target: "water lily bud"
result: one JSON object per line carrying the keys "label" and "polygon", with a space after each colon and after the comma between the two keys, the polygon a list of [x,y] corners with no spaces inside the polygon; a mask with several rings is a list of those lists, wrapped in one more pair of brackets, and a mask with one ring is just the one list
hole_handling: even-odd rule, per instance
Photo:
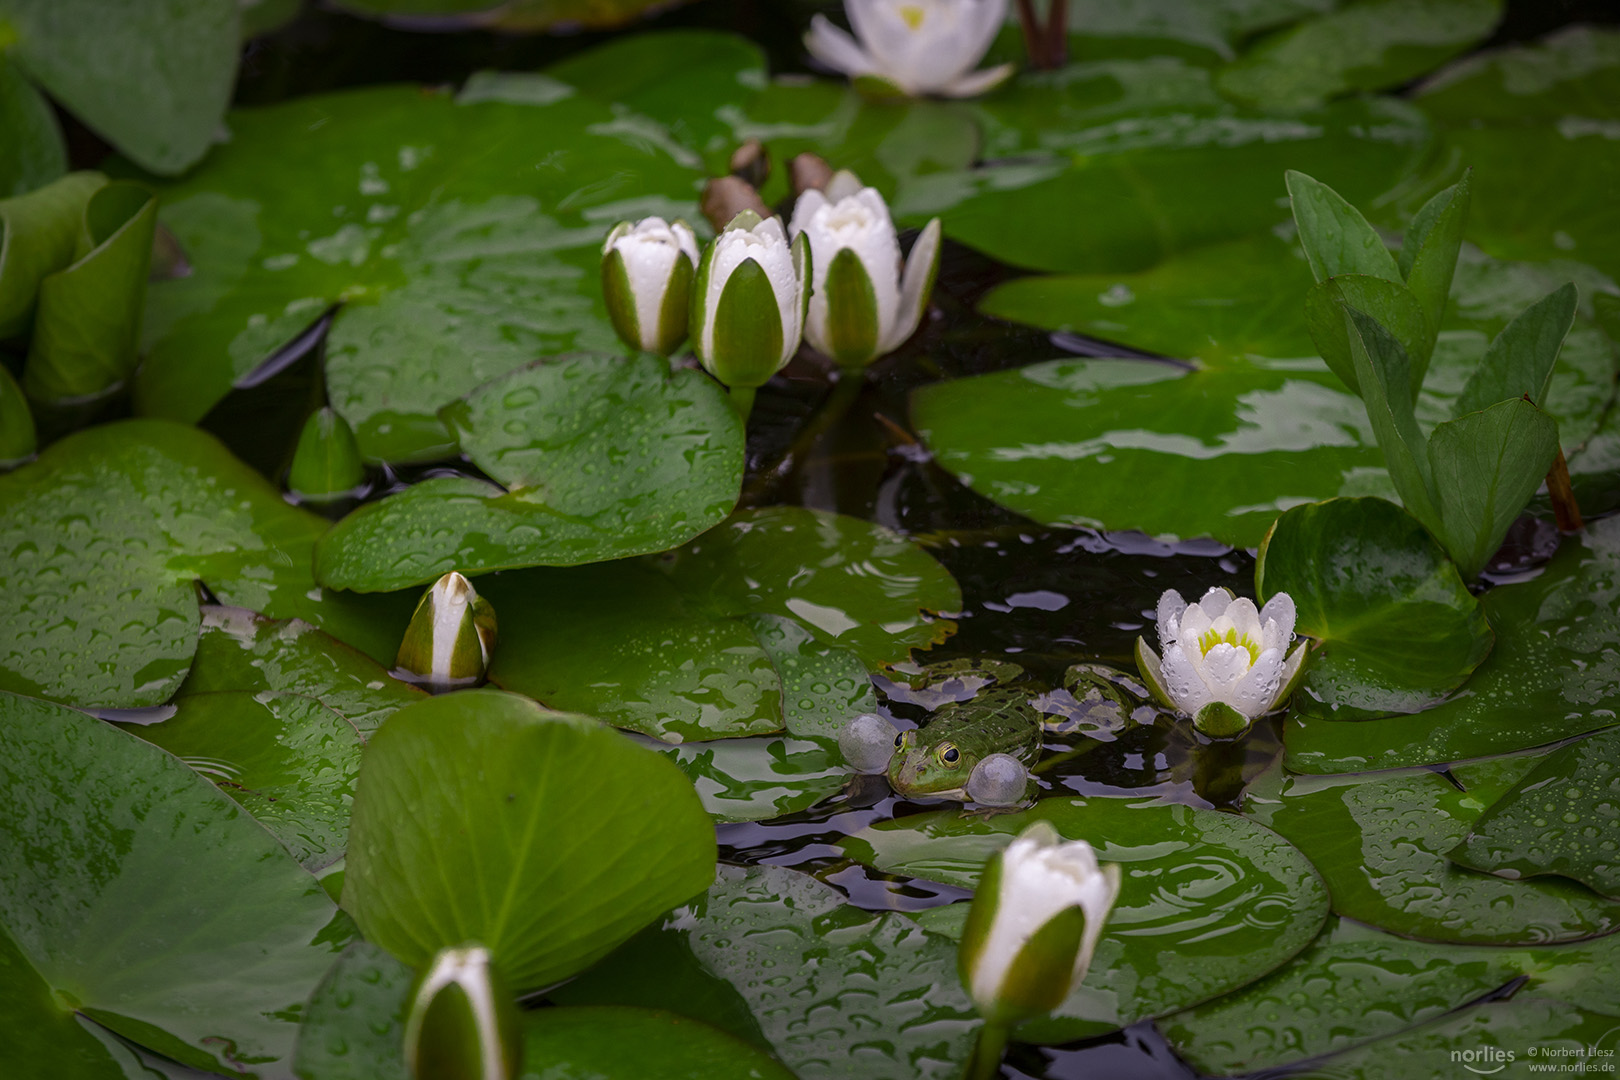
{"label": "water lily bud", "polygon": [[864,186],[850,172],[840,170],[822,190],[807,190],[796,202],[790,230],[793,236],[808,238],[814,268],[813,285],[804,334],[812,346],[847,369],[858,369],[902,345],[915,331],[934,284],[940,256],[941,225],[938,217],[929,222],[916,242],[903,272],[898,237],[885,201],[875,188]]}
{"label": "water lily bud", "polygon": [[478,596],[470,581],[458,572],[444,574],[423,596],[404,635],[396,663],[395,676],[438,692],[481,683],[496,641],[496,616],[488,601]]}
{"label": "water lily bud", "polygon": [[323,407],[307,420],[300,434],[288,478],[288,489],[303,501],[316,503],[334,500],[354,493],[364,484],[364,471],[357,442],[349,424],[329,407]]}
{"label": "water lily bud", "polygon": [[4,366],[0,366],[0,468],[7,468],[31,456],[37,448],[37,434],[34,419],[24,394],[12,375]]}
{"label": "water lily bud", "polygon": [[1117,899],[1121,882],[1117,865],[1100,866],[1090,845],[1084,841],[1063,841],[1049,822],[1037,821],[987,863],[972,903],[958,953],[959,973],[980,1015],[990,1024],[1007,1026],[1050,1012],[1084,979],[1107,916]]}
{"label": "water lily bud", "polygon": [[604,242],[602,268],[603,295],[617,334],[631,348],[668,356],[686,339],[692,281],[699,258],[694,232],[683,222],[666,223],[662,218],[649,217],[635,224],[621,222],[612,229]]}
{"label": "water lily bud", "polygon": [[810,278],[810,251],[802,236],[790,246],[780,219],[743,211],[731,221],[704,253],[692,299],[692,347],[707,370],[728,387],[751,389],[760,387],[788,362],[799,347]]}
{"label": "water lily bud", "polygon": [[1201,732],[1217,739],[1243,734],[1255,718],[1283,704],[1294,690],[1302,674],[1308,646],[1304,641],[1285,658],[1296,620],[1295,604],[1286,592],[1274,595],[1260,610],[1248,598],[1236,598],[1228,589],[1213,587],[1197,602],[1189,605],[1176,590],[1168,590],[1159,598],[1157,627],[1163,660],[1139,637],[1136,648],[1138,668],[1157,699],[1190,718]]}
{"label": "water lily bud", "polygon": [[405,1029],[405,1058],[410,1075],[418,1080],[515,1080],[522,1067],[522,1034],[514,1002],[492,965],[489,951],[481,946],[472,945],[441,950],[418,979],[411,998]]}
{"label": "water lily bud", "polygon": [[1007,0],[845,0],[845,10],[855,36],[836,27],[822,15],[815,15],[804,41],[808,50],[821,63],[852,78],[861,92],[877,97],[934,95],[969,98],[994,88],[1013,74],[1012,63],[974,72],[1000,30],[1006,18]]}

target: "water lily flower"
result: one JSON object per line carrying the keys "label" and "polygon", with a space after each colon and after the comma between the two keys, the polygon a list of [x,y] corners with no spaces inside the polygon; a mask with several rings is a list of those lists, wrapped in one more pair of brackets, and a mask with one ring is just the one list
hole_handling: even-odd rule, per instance
{"label": "water lily flower", "polygon": [[613,326],[622,340],[632,348],[668,356],[686,339],[692,282],[699,257],[695,234],[682,220],[667,224],[661,217],[648,217],[632,225],[628,220],[615,225],[604,242],[601,273],[604,297]]}
{"label": "water lily flower", "polygon": [[404,1036],[407,1069],[418,1080],[440,1080],[451,1077],[463,1080],[514,1080],[522,1070],[521,1030],[515,1005],[493,966],[488,950],[475,944],[439,951],[419,978],[411,998]]}
{"label": "water lily flower", "polygon": [[1285,659],[1296,620],[1295,602],[1285,593],[1277,593],[1258,611],[1252,599],[1236,598],[1228,589],[1214,587],[1194,604],[1188,604],[1176,590],[1168,590],[1159,598],[1157,627],[1163,660],[1139,637],[1136,650],[1140,672],[1160,701],[1192,718],[1196,727],[1208,736],[1223,738],[1242,734],[1255,718],[1281,705],[1293,691],[1303,670],[1307,647],[1304,641]]}
{"label": "water lily flower", "polygon": [[329,502],[356,493],[364,483],[364,470],[357,442],[350,425],[330,407],[324,407],[310,416],[301,432],[287,480],[289,490],[303,502],[314,503]]}
{"label": "water lily flower", "polygon": [[1084,840],[1063,841],[1051,823],[1039,820],[988,861],[971,906],[958,952],[959,974],[988,1029],[1004,1030],[1019,1022],[1052,1011],[1085,977],[1105,921],[1118,897],[1121,880],[1118,865],[1100,866],[1092,847]]}
{"label": "water lily flower", "polygon": [[933,94],[958,98],[980,95],[1005,81],[1014,71],[1010,63],[974,72],[1005,21],[1007,0],[845,0],[845,10],[854,32],[854,38],[819,14],[814,17],[804,43],[814,58],[849,77],[876,96],[917,96]]}
{"label": "water lily flower", "polygon": [[705,250],[692,294],[691,331],[693,349],[706,369],[731,389],[744,415],[755,391],[790,360],[800,345],[811,273],[811,258],[808,244],[802,236],[790,245],[780,219],[745,210],[737,215]]}
{"label": "water lily flower", "polygon": [[847,369],[858,369],[899,347],[915,331],[932,290],[939,263],[941,227],[938,217],[930,221],[920,235],[903,270],[897,234],[883,195],[845,170],[838,172],[824,190],[806,190],[796,202],[790,227],[792,237],[807,236],[815,269],[804,334],[812,346]]}
{"label": "water lily flower", "polygon": [[421,598],[402,641],[393,674],[406,681],[416,683],[436,692],[475,685],[483,680],[497,637],[496,615],[488,600],[478,596],[468,579],[454,570],[442,576]]}

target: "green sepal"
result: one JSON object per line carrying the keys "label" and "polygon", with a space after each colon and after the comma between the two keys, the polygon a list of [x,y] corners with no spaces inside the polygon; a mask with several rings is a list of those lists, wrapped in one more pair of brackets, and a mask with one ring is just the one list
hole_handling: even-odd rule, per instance
{"label": "green sepal", "polygon": [[1470,172],[1466,172],[1458,183],[1438,193],[1418,211],[1405,235],[1399,257],[1399,268],[1408,286],[1419,302],[1430,325],[1437,328],[1441,323],[1449,295],[1470,203]]}
{"label": "green sepal", "polygon": [[739,229],[750,232],[756,227],[762,223],[764,219],[756,212],[750,209],[744,209],[736,214],[727,224],[724,231],[731,231]]}
{"label": "green sepal", "polygon": [[718,245],[712,241],[703,249],[690,292],[688,330],[693,351],[708,370],[714,374],[710,353],[704,346],[704,331],[709,315],[706,304],[712,273],[712,265]]}
{"label": "green sepal", "polygon": [[666,357],[677,350],[688,334],[688,312],[690,308],[694,271],[689,259],[680,253],[672,266],[660,304],[659,318],[654,351]]}
{"label": "green sepal", "polygon": [[799,319],[801,335],[808,316],[808,311],[812,288],[813,255],[806,235],[802,232],[790,245],[799,292]]}
{"label": "green sepal", "polygon": [[870,362],[877,353],[879,325],[875,288],[860,258],[852,247],[839,250],[829,265],[823,287],[827,308],[826,339],[831,358],[846,369],[860,369]]}
{"label": "green sepal", "polygon": [[1234,738],[1247,731],[1251,723],[1251,719],[1228,704],[1216,701],[1204,705],[1193,717],[1194,726],[1203,734],[1214,739],[1225,739]]}
{"label": "green sepal", "polygon": [[512,995],[493,965],[483,964],[474,969],[478,984],[469,986],[461,980],[444,983],[425,995],[424,990],[445,956],[464,950],[443,950],[418,979],[412,991],[406,1027],[405,1057],[412,1075],[419,1080],[514,1080],[522,1072],[522,1029]]}
{"label": "green sepal", "polygon": [[605,305],[611,322],[620,339],[634,352],[642,350],[642,337],[635,299],[628,278],[628,271],[621,252],[610,249],[603,257],[601,268],[601,283]]}
{"label": "green sepal", "polygon": [[999,904],[1004,853],[999,851],[989,858],[981,875],[973,896],[958,947],[958,972],[964,986],[971,994],[973,973],[995,920]]}
{"label": "green sepal", "polygon": [[447,579],[460,577],[452,572],[443,577],[426,591],[419,602],[403,636],[396,660],[396,676],[438,690],[452,689],[476,684],[482,680],[487,669],[487,657],[494,647],[496,636],[496,619],[493,607],[462,578],[461,582],[472,595],[455,626],[444,629],[454,635],[446,671],[434,671],[435,636],[440,630],[439,594]]}
{"label": "green sepal", "polygon": [[30,408],[22,391],[8,369],[0,364],[0,469],[8,468],[32,456],[37,449],[37,432]]}
{"label": "green sepal", "polygon": [[713,374],[725,385],[756,388],[768,381],[782,365],[784,331],[776,298],[766,271],[756,260],[747,257],[734,269],[721,294],[715,315],[712,354],[708,365]]}
{"label": "green sepal", "polygon": [[1151,648],[1143,637],[1138,636],[1135,646],[1135,657],[1138,670],[1153,698],[1164,707],[1175,710],[1177,707],[1170,697],[1164,685],[1161,659]]}
{"label": "green sepal", "polygon": [[1293,652],[1286,657],[1282,671],[1288,676],[1281,684],[1272,704],[1272,708],[1279,708],[1285,705],[1297,690],[1310,664],[1310,640],[1300,642]]}
{"label": "green sepal", "polygon": [[288,489],[306,502],[328,501],[354,493],[364,483],[364,471],[360,452],[351,426],[330,407],[324,407],[309,417],[301,431],[288,477]]}
{"label": "green sepal", "polygon": [[1047,1014],[1067,998],[1086,924],[1084,909],[1077,905],[1059,911],[1026,941],[1009,967],[999,992],[994,1016],[985,1016],[986,1021],[1009,1024]]}
{"label": "green sepal", "polygon": [[92,195],[107,183],[107,178],[99,172],[75,172],[26,195],[0,200],[0,340],[26,334],[32,320],[40,285],[46,276],[72,263],[81,230],[84,210]]}

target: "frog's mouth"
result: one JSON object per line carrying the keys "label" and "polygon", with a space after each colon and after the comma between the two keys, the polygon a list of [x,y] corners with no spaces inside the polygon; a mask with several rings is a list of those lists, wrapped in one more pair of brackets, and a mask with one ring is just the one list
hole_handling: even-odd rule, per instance
{"label": "frog's mouth", "polygon": [[904,732],[886,772],[890,785],[897,793],[938,793],[959,789],[965,781],[963,770],[958,766],[947,765],[937,760],[937,748],[919,747],[914,732]]}

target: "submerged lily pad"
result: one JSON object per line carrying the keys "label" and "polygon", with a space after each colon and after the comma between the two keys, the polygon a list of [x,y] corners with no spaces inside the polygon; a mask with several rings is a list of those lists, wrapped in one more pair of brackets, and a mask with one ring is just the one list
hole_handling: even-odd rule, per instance
{"label": "submerged lily pad", "polygon": [[8,750],[0,759],[0,940],[9,939],[52,994],[48,1008],[36,1007],[32,1016],[56,1029],[75,1011],[132,1040],[191,1066],[222,1072],[279,1075],[277,1064],[291,1055],[299,1006],[331,962],[335,951],[320,939],[337,911],[314,879],[235,803],[170,755],[114,727],[60,706],[0,693],[0,736]]}
{"label": "submerged lily pad", "polygon": [[880,870],[973,887],[987,860],[1033,820],[1049,820],[1065,838],[1090,841],[1102,861],[1123,864],[1121,896],[1106,924],[1086,979],[1049,1018],[1022,1025],[1017,1036],[1028,1041],[1059,1042],[1100,1034],[1227,993],[1275,968],[1314,940],[1328,911],[1328,893],[1306,857],[1272,831],[1231,814],[1136,799],[1046,798],[1029,811],[982,820],[947,810],[872,825],[842,844],[851,856]]}
{"label": "submerged lily pad", "polygon": [[1454,697],[1415,715],[1342,723],[1311,716],[1308,699],[1295,698],[1296,712],[1285,725],[1286,764],[1294,771],[1321,773],[1353,772],[1464,760],[1543,745],[1620,723],[1620,673],[1612,659],[1620,649],[1620,517],[1593,522],[1583,533],[1567,538],[1541,574],[1531,581],[1498,586],[1485,594],[1481,604],[1496,634],[1495,648]]}
{"label": "submerged lily pad", "polygon": [[1408,937],[1432,941],[1500,945],[1526,945],[1575,940],[1620,930],[1620,903],[1608,901],[1577,884],[1550,879],[1516,882],[1458,867],[1445,857],[1467,834],[1483,810],[1522,776],[1530,761],[1512,757],[1456,771],[1460,787],[1434,771],[1400,772],[1368,778],[1277,777],[1258,783],[1247,793],[1245,811],[1294,842],[1324,875],[1336,913]]}
{"label": "submerged lily pad", "polygon": [[615,349],[598,282],[601,238],[614,220],[651,214],[690,216],[700,173],[643,137],[609,107],[553,81],[550,96],[527,103],[468,101],[411,87],[369,88],[232,113],[233,138],[186,178],[162,190],[161,219],[178,240],[193,271],[187,277],[153,284],[147,310],[147,358],[135,388],[142,412],[195,421],[262,361],[340,302],[328,339],[326,370],[332,406],[353,426],[362,452],[372,459],[419,460],[446,455],[456,443],[437,410],[480,384],[536,359],[574,349]]}
{"label": "submerged lily pad", "polygon": [[409,992],[415,980],[415,972],[372,943],[358,940],[343,951],[312,994],[299,1029],[293,1072],[303,1080],[409,1080],[403,1053],[404,1026]]}
{"label": "submerged lily pad", "polygon": [[[634,1003],[681,1013],[762,1041],[803,1080],[876,1080],[898,1076],[945,1079],[958,1077],[979,1025],[956,973],[956,945],[897,913],[875,914],[848,906],[837,891],[804,874],[781,867],[744,868],[721,866],[712,889],[550,996],[567,1005]],[[741,1018],[733,1013],[738,997],[747,1010]]]}
{"label": "submerged lily pad", "polygon": [[526,699],[497,691],[465,691],[422,701],[395,714],[370,739],[356,792],[342,902],[367,936],[407,963],[421,967],[438,950],[471,940],[484,943],[515,990],[533,989],[575,974],[618,945],[661,912],[705,887],[715,859],[713,828],[686,779],[674,766],[591,718],[548,712]]}
{"label": "submerged lily pad", "polygon": [[459,478],[429,479],[353,512],[324,535],[316,547],[316,574],[329,587],[372,592],[430,583],[452,569],[467,574],[534,565],[574,565],[669,549],[721,522],[734,507],[742,480],[744,436],[741,421],[718,384],[698,370],[671,372],[663,359],[645,355],[630,359],[576,355],[535,363],[495,379],[440,412],[469,458],[504,488]]}

